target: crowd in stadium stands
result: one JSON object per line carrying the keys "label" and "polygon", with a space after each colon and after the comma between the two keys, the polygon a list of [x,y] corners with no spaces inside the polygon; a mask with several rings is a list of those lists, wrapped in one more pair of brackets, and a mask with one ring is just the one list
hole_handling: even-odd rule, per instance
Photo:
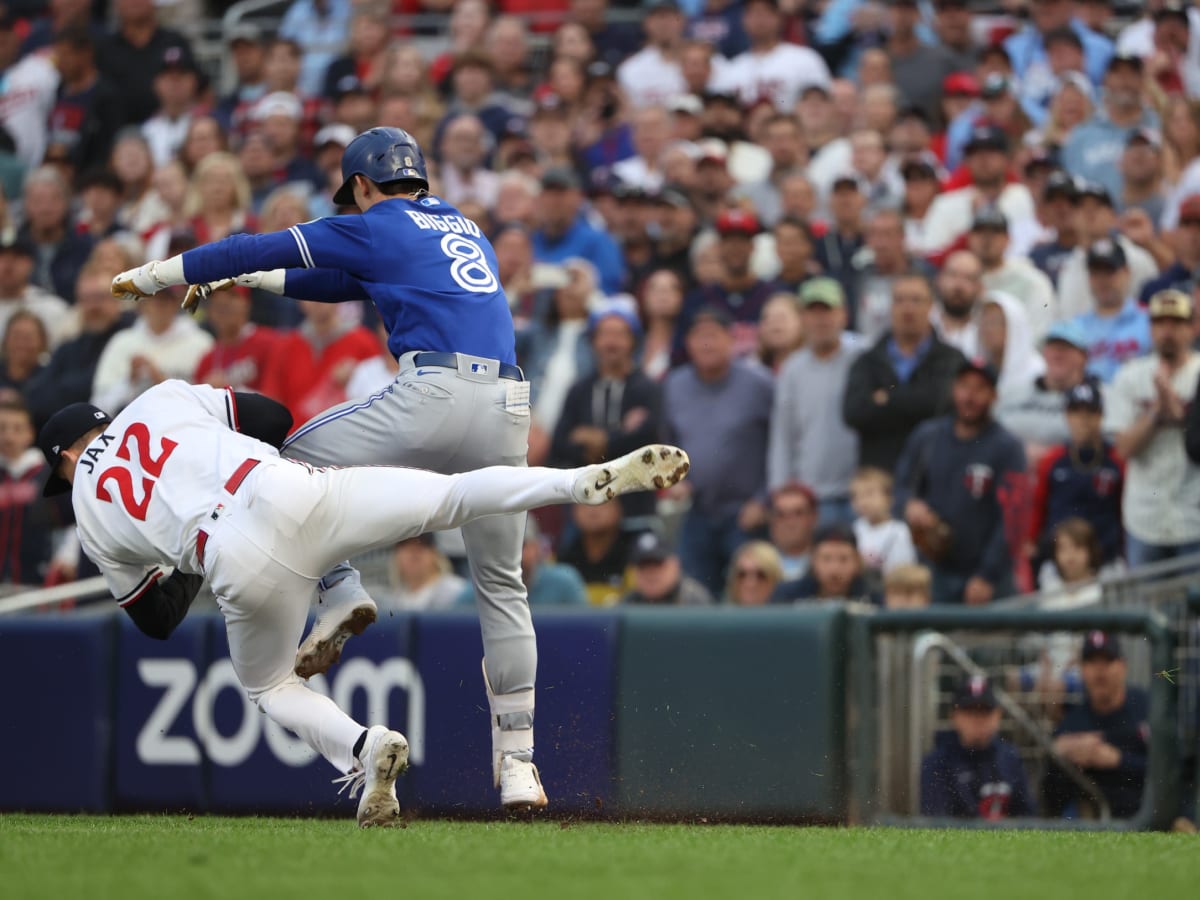
{"label": "crowd in stadium stands", "polygon": [[[46,468],[31,448],[36,427],[62,404],[89,399],[114,414],[147,387],[169,377],[262,392],[286,403],[298,424],[337,402],[369,395],[396,377],[374,309],[355,303],[319,304],[236,290],[215,294],[196,320],[180,313],[178,290],[127,307],[107,292],[116,272],[236,233],[269,232],[332,213],[342,151],[356,133],[377,123],[409,129],[427,151],[436,192],[479,224],[493,242],[516,328],[519,362],[533,386],[531,465],[571,466],[603,460],[657,438],[679,442],[693,459],[690,479],[661,496],[633,495],[606,506],[539,512],[526,538],[524,573],[534,604],[773,604],[849,597],[898,608],[940,603],[979,605],[1041,586],[1069,605],[1088,602],[1097,574],[1200,551],[1200,428],[1197,281],[1200,277],[1200,9],[1176,0],[1148,0],[1136,21],[1117,18],[1103,0],[1006,2],[998,15],[974,15],[966,0],[619,0],[294,1],[273,30],[245,21],[225,33],[226,79],[202,67],[185,32],[206,10],[194,1],[114,0],[106,11],[85,0],[0,0],[0,515],[0,579],[25,586],[73,579],[89,569],[69,535],[70,510],[39,499]],[[393,606],[419,608],[471,603],[452,544],[440,537],[409,540],[395,551]]]}

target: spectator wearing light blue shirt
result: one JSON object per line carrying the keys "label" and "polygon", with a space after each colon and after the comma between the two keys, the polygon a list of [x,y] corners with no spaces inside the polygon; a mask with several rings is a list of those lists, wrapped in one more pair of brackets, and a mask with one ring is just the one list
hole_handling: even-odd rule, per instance
{"label": "spectator wearing light blue shirt", "polygon": [[1069,321],[1088,348],[1087,371],[1106,383],[1110,383],[1121,365],[1129,360],[1146,354],[1151,348],[1150,323],[1147,314],[1128,293],[1129,271],[1125,254],[1120,244],[1108,237],[1095,242],[1088,248],[1086,259],[1090,287],[1095,299],[1095,309]]}
{"label": "spectator wearing light blue shirt", "polygon": [[533,235],[534,261],[542,263],[560,263],[575,256],[588,260],[597,268],[603,293],[610,295],[620,291],[625,278],[625,265],[618,246],[608,233],[592,226],[582,211],[582,194],[579,176],[568,168],[554,168],[547,171],[542,177],[542,191],[535,216],[539,225]]}
{"label": "spectator wearing light blue shirt", "polygon": [[1044,37],[1057,29],[1068,27],[1076,33],[1082,43],[1086,73],[1094,83],[1100,83],[1114,51],[1113,43],[1108,38],[1089,29],[1081,20],[1072,17],[1072,0],[1038,0],[1029,6],[1031,23],[1006,39],[1003,45],[1011,60],[1014,72],[1020,80],[1034,85],[1051,81],[1054,77],[1051,71]]}
{"label": "spectator wearing light blue shirt", "polygon": [[352,6],[350,0],[296,0],[284,16],[279,28],[279,35],[296,42],[304,50],[299,86],[307,96],[321,96],[329,63],[344,52],[348,40]]}
{"label": "spectator wearing light blue shirt", "polygon": [[1130,133],[1139,128],[1158,128],[1158,117],[1144,101],[1143,92],[1144,67],[1140,57],[1114,56],[1105,75],[1102,108],[1092,120],[1075,128],[1062,149],[1061,160],[1064,168],[1076,176],[1104,185],[1113,197],[1121,197],[1123,185],[1119,164]]}

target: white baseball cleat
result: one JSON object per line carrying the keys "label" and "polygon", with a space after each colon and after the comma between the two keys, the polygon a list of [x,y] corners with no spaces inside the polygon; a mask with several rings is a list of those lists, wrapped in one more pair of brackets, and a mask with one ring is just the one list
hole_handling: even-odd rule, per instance
{"label": "white baseball cleat", "polygon": [[340,584],[329,591],[321,602],[321,608],[310,632],[297,651],[295,666],[296,674],[305,679],[326,672],[339,661],[344,645],[350,637],[359,635],[377,619],[377,605],[361,588],[346,592],[346,597],[338,597],[336,591]]}
{"label": "white baseball cleat", "polygon": [[686,451],[670,445],[655,444],[643,447],[613,461],[583,467],[573,486],[573,494],[577,502],[590,505],[599,505],[618,496],[632,492],[668,488],[682,480],[690,469],[690,462]]}
{"label": "white baseball cleat", "polygon": [[362,790],[357,812],[359,828],[396,826],[400,820],[400,809],[395,787],[396,778],[407,770],[409,754],[408,742],[402,734],[382,726],[372,726],[368,731],[358,767],[333,782],[343,784],[339,794],[349,786],[352,799]]}
{"label": "white baseball cleat", "polygon": [[500,790],[502,806],[507,810],[516,811],[547,807],[548,799],[541,783],[538,771],[534,764],[509,755],[502,759],[500,771]]}

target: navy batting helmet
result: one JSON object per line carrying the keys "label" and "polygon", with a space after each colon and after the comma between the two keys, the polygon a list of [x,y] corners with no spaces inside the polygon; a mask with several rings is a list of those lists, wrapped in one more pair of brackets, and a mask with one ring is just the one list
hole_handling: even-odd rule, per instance
{"label": "navy batting helmet", "polygon": [[341,166],[344,182],[332,198],[337,205],[354,205],[352,182],[354,175],[361,175],[378,184],[400,181],[416,181],[429,188],[425,160],[415,138],[400,128],[376,127],[357,135],[344,151]]}

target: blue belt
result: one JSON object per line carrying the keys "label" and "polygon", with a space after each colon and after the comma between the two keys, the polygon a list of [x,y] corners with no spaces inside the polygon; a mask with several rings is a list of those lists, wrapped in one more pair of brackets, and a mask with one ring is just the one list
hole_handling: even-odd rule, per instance
{"label": "blue belt", "polygon": [[[458,354],[449,352],[419,352],[413,358],[413,363],[418,368],[427,366],[449,368],[458,370],[459,364]],[[525,381],[522,370],[517,366],[501,362],[499,364],[498,377],[516,381]]]}

